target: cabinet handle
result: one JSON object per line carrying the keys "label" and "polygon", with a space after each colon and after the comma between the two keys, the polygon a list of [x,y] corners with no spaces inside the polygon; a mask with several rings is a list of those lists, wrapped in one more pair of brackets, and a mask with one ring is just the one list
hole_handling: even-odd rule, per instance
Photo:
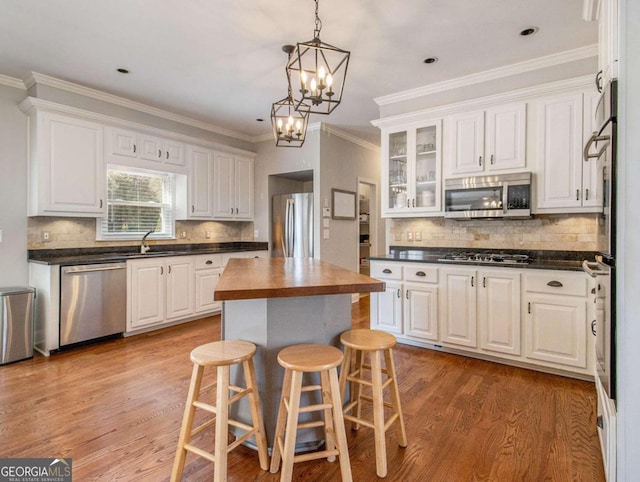
{"label": "cabinet handle", "polygon": [[161,269],[160,274],[163,275],[164,274],[164,270],[162,266],[160,267]]}
{"label": "cabinet handle", "polygon": [[424,277],[427,275],[422,271],[418,271],[417,273],[416,271],[416,276]]}
{"label": "cabinet handle", "polygon": [[169,159],[169,151],[166,151],[166,159]]}
{"label": "cabinet handle", "polygon": [[493,153],[490,157],[490,164],[492,164],[493,166],[494,162],[494,156]]}
{"label": "cabinet handle", "polygon": [[104,200],[100,199],[99,206],[101,209],[103,206],[103,201]]}
{"label": "cabinet handle", "polygon": [[580,199],[579,192],[580,194],[580,190],[578,188],[576,191],[576,200],[579,200]]}
{"label": "cabinet handle", "polygon": [[158,151],[158,157],[161,158],[162,156],[162,152],[160,148]]}
{"label": "cabinet handle", "polygon": [[481,168],[482,164],[482,156],[479,156],[479,165]]}
{"label": "cabinet handle", "polygon": [[407,199],[407,208],[411,207],[410,206],[410,204],[411,200],[409,199]]}
{"label": "cabinet handle", "polygon": [[416,205],[416,201],[414,197],[412,200],[412,207],[415,207]]}
{"label": "cabinet handle", "polygon": [[191,212],[194,213],[194,207],[192,204]]}
{"label": "cabinet handle", "polygon": [[400,298],[401,296],[400,289],[397,289],[397,298]]}
{"label": "cabinet handle", "polygon": [[547,282],[547,286],[554,287],[563,287],[563,285],[561,282],[554,280]]}
{"label": "cabinet handle", "polygon": [[600,414],[600,416],[597,416],[596,423],[597,427],[601,429],[605,428],[604,427],[603,418]]}
{"label": "cabinet handle", "polygon": [[528,302],[528,314],[531,314],[531,304],[532,303]]}
{"label": "cabinet handle", "polygon": [[230,214],[233,215],[233,213],[234,209],[232,208],[230,208]]}
{"label": "cabinet handle", "polygon": [[239,208],[236,208],[236,214],[239,214]]}
{"label": "cabinet handle", "polygon": [[483,277],[483,287],[486,288],[486,277]]}
{"label": "cabinet handle", "polygon": [[171,265],[169,265],[168,268],[168,274],[171,274]]}
{"label": "cabinet handle", "polygon": [[406,299],[409,300],[409,290],[407,290],[406,293]]}
{"label": "cabinet handle", "polygon": [[133,152],[135,155],[137,148],[135,142],[133,145]]}
{"label": "cabinet handle", "polygon": [[213,264],[211,260],[208,260],[204,263],[208,265],[209,265]]}
{"label": "cabinet handle", "polygon": [[599,94],[600,93],[602,92],[602,79],[603,71],[601,70],[596,74],[595,79],[595,85]]}
{"label": "cabinet handle", "polygon": [[585,200],[589,200],[589,190],[588,187],[585,191]]}
{"label": "cabinet handle", "polygon": [[391,274],[392,272],[393,271],[387,268],[384,268],[382,272],[386,274]]}
{"label": "cabinet handle", "polygon": [[597,322],[598,321],[594,320],[591,323],[591,329],[593,336],[597,336],[596,330],[596,326]]}
{"label": "cabinet handle", "polygon": [[474,278],[476,277],[472,276],[471,279],[471,287],[474,287]]}

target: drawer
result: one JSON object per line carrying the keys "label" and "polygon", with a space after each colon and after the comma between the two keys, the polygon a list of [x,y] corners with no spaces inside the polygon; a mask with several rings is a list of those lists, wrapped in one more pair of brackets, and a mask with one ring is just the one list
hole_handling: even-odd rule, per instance
{"label": "drawer", "polygon": [[403,267],[401,264],[395,263],[385,263],[371,262],[371,277],[375,278],[379,278],[397,280],[402,280]]}
{"label": "drawer", "polygon": [[193,256],[195,268],[196,270],[200,269],[222,267],[222,256],[219,254],[212,254],[210,255],[197,255]]}
{"label": "drawer", "polygon": [[582,274],[577,274],[573,276],[566,274],[547,273],[543,274],[525,274],[525,281],[526,291],[551,294],[558,294],[576,296],[587,296],[588,282],[586,275]]}
{"label": "drawer", "polygon": [[404,265],[404,280],[407,281],[417,282],[434,283],[438,283],[438,271],[439,271],[437,267],[427,266],[416,264],[415,267],[412,263],[412,265]]}

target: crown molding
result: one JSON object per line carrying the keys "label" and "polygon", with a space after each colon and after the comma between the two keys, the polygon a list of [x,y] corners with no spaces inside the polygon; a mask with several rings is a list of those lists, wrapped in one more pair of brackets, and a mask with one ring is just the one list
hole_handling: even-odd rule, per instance
{"label": "crown molding", "polygon": [[412,89],[397,93],[379,97],[373,99],[378,106],[382,106],[414,99],[425,96],[452,90],[480,83],[503,78],[519,74],[597,56],[599,48],[596,44],[533,59],[465,76]]}
{"label": "crown molding", "polygon": [[24,83],[19,79],[7,76],[0,74],[0,85],[4,85],[25,91],[26,89]]}
{"label": "crown molding", "polygon": [[360,147],[377,152],[379,151],[379,146],[364,140],[347,132],[343,130],[327,124],[321,122],[321,130],[329,134],[334,135],[348,141],[360,146]]}
{"label": "crown molding", "polygon": [[432,119],[459,112],[487,108],[497,104],[528,100],[536,97],[559,94],[569,91],[574,91],[578,89],[595,89],[594,78],[593,74],[578,77],[547,83],[506,92],[425,109],[417,111],[390,116],[371,121],[371,124],[379,128],[393,127],[402,124],[408,124],[416,122],[422,122],[426,119]]}
{"label": "crown molding", "polygon": [[220,143],[190,136],[165,130],[107,115],[85,110],[46,100],[33,97],[26,97],[19,105],[21,110],[28,115],[33,111],[44,111],[74,116],[98,122],[105,125],[136,130],[160,137],[164,137],[169,138],[183,142],[187,144],[193,144],[216,150],[223,151],[229,153],[255,157],[256,153],[251,151],[230,146]]}
{"label": "crown molding", "polygon": [[44,85],[84,96],[141,112],[165,119],[205,130],[210,132],[245,141],[252,142],[252,137],[247,135],[188,117],[150,106],[146,104],[73,83],[35,72],[32,72],[24,81],[23,88],[29,89],[35,84]]}

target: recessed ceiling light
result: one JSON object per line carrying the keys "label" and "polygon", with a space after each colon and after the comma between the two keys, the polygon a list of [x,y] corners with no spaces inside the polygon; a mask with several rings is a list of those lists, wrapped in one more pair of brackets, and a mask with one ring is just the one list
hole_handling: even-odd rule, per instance
{"label": "recessed ceiling light", "polygon": [[538,28],[536,27],[528,27],[530,28],[523,29],[520,33],[521,36],[528,36],[534,34],[538,31]]}
{"label": "recessed ceiling light", "polygon": [[128,74],[131,72],[127,69],[123,68],[117,68],[117,72],[124,74]]}
{"label": "recessed ceiling light", "polygon": [[424,63],[429,64],[435,63],[439,60],[438,59],[437,57],[431,57],[424,59]]}

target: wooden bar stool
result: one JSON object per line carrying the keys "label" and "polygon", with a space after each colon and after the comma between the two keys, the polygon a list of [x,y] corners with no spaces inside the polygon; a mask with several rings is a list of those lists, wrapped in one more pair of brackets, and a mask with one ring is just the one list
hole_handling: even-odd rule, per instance
{"label": "wooden bar stool", "polygon": [[[392,349],[396,343],[396,338],[391,334],[377,330],[361,329],[354,329],[342,333],[340,339],[345,348],[344,359],[340,375],[340,386],[342,399],[344,400],[347,380],[350,384],[350,400],[343,408],[345,420],[351,421],[356,431],[361,424],[374,429],[376,458],[376,472],[379,477],[385,477],[387,473],[387,466],[385,436],[385,432],[394,422],[398,422],[398,440],[401,447],[407,447],[407,440],[394,364],[392,354]],[[373,423],[361,417],[361,408],[363,399],[373,403]],[[384,401],[384,391],[386,387],[390,388],[391,403]],[[385,407],[392,409],[392,413],[386,422],[384,411]],[[363,396],[363,387],[370,387],[372,396]],[[365,356],[368,352],[371,364],[365,364]],[[363,376],[366,369],[370,372],[370,377]],[[352,355],[355,351],[355,364],[352,365]],[[384,353],[385,368],[382,368],[382,357]],[[383,373],[386,377],[383,383]]]}
{"label": "wooden bar stool", "polygon": [[[254,344],[244,341],[228,341],[224,340],[199,346],[191,352],[190,358],[194,365],[175,459],[171,477],[172,482],[181,481],[187,450],[214,462],[214,482],[227,481],[227,454],[250,437],[255,435],[260,465],[263,470],[268,470],[269,466],[267,445],[253,360],[257,348]],[[212,454],[190,444],[190,438],[215,423],[215,452]],[[229,418],[229,408],[231,404],[248,395],[253,426]],[[230,366],[242,363],[246,388],[230,385]],[[201,389],[204,367],[217,367],[217,377],[214,383]],[[196,408],[212,413],[214,417],[196,428],[192,429]],[[215,407],[198,400],[200,393],[216,387]],[[229,425],[247,431],[229,445]],[[233,396],[229,398],[229,392],[235,392]]]}
{"label": "wooden bar stool", "polygon": [[[281,481],[291,481],[294,463],[325,458],[333,462],[338,455],[342,481],[351,481],[352,479],[339,387],[337,368],[342,362],[343,356],[340,350],[332,346],[316,344],[301,344],[288,347],[280,351],[277,358],[279,363],[285,370],[282,392],[278,414],[270,469],[272,473],[277,473],[282,458]],[[324,426],[325,436],[325,450],[297,455],[294,454],[298,429]],[[322,403],[300,407],[301,392],[322,391]],[[322,410],[324,420],[298,423],[299,414]],[[320,372],[320,385],[302,385],[303,373]]]}

